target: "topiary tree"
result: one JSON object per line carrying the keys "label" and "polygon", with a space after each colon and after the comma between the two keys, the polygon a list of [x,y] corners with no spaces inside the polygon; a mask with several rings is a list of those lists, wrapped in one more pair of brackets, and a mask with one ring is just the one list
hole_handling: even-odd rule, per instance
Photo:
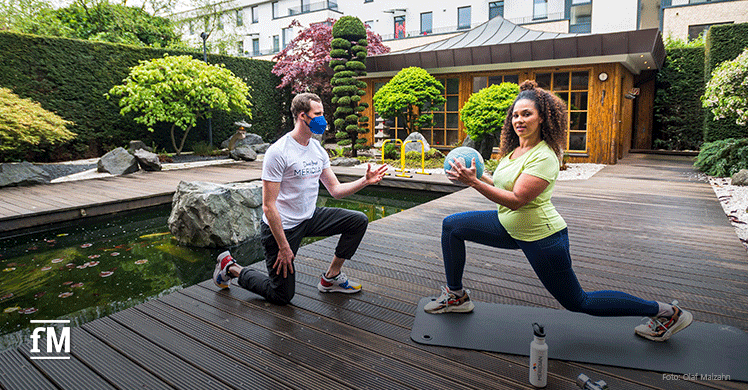
{"label": "topiary tree", "polygon": [[74,138],[75,134],[69,131],[66,127],[73,124],[55,114],[42,108],[40,104],[27,99],[23,99],[16,95],[11,90],[4,88],[0,88],[0,153],[3,162],[23,158],[29,148],[47,143],[54,144]]}
{"label": "topiary tree", "polygon": [[[106,96],[121,96],[119,103],[121,108],[120,114],[124,116],[131,112],[139,114],[133,119],[138,123],[148,126],[148,131],[154,131],[153,126],[159,122],[171,123],[170,133],[172,144],[178,156],[181,153],[187,134],[199,119],[212,117],[213,111],[222,111],[240,113],[251,117],[249,87],[240,79],[222,65],[210,65],[187,56],[166,56],[148,61],[141,61],[139,65],[132,67],[130,73],[121,85],[113,87]],[[175,132],[176,126],[185,131],[177,148]]]}
{"label": "topiary tree", "polygon": [[508,109],[512,104],[519,92],[519,88],[517,84],[506,82],[498,85],[494,84],[477,92],[473,93],[460,111],[460,116],[465,126],[465,130],[468,136],[481,147],[477,148],[485,159],[490,159],[493,146],[499,143],[496,134],[500,134]]}
{"label": "topiary tree", "polygon": [[724,119],[734,119],[738,125],[745,126],[748,122],[748,47],[742,53],[733,60],[724,62],[713,71],[712,77],[706,86],[704,94],[702,97],[703,107],[711,109],[715,120]]}
{"label": "topiary tree", "polygon": [[418,67],[409,67],[401,70],[386,84],[379,89],[373,97],[375,111],[383,118],[391,118],[402,117],[406,120],[403,126],[408,133],[418,131],[423,127],[427,127],[431,125],[434,115],[430,113],[432,107],[444,104],[446,100],[443,95],[444,91],[444,86],[426,71]]}
{"label": "topiary tree", "polygon": [[335,72],[331,80],[333,97],[332,102],[336,107],[334,114],[334,126],[339,146],[350,146],[352,156],[356,158],[358,150],[368,149],[366,138],[359,138],[360,134],[369,132],[368,125],[369,118],[360,114],[369,104],[360,102],[365,92],[366,83],[355,79],[356,76],[366,76],[366,68],[364,61],[367,55],[367,33],[363,23],[358,18],[351,16],[343,16],[333,25],[330,57],[332,58],[329,65]]}

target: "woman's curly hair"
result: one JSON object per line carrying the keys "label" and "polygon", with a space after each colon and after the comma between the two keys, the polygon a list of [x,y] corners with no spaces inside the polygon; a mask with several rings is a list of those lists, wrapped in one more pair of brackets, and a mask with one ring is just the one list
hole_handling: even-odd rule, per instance
{"label": "woman's curly hair", "polygon": [[561,158],[566,139],[567,123],[567,116],[566,105],[562,99],[550,92],[538,87],[536,81],[526,80],[519,85],[520,92],[508,110],[501,133],[499,152],[499,159],[511,153],[519,144],[519,138],[512,127],[512,116],[516,102],[525,99],[533,101],[541,119],[540,130],[541,140],[545,141],[553,150]]}

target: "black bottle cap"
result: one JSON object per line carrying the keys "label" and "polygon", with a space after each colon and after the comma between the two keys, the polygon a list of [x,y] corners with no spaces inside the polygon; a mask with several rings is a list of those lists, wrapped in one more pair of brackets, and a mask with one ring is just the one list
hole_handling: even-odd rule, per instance
{"label": "black bottle cap", "polygon": [[533,328],[533,331],[535,336],[540,337],[545,337],[544,328],[544,326],[540,324],[536,323],[534,323],[532,324]]}

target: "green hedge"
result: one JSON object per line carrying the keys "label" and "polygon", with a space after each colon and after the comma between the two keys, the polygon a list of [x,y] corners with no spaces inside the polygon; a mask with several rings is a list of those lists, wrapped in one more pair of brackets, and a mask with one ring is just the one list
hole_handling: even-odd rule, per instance
{"label": "green hedge", "polygon": [[[711,79],[712,71],[720,64],[725,61],[732,60],[742,53],[745,48],[748,47],[748,23],[743,23],[739,24],[730,24],[714,26],[709,29],[706,36],[705,53],[704,85]],[[708,142],[730,138],[741,138],[748,137],[748,128],[745,126],[739,126],[733,121],[726,120],[714,121],[713,116],[710,112],[705,116],[704,125],[704,140]]]}
{"label": "green hedge", "polygon": [[705,113],[700,98],[704,91],[704,47],[699,47],[668,48],[664,65],[657,75],[656,80],[656,93],[654,111],[655,119],[653,137],[653,147],[657,149],[680,150],[698,150],[703,140],[703,126]]}
{"label": "green hedge", "polygon": [[[69,129],[78,134],[75,140],[56,148],[40,152],[29,151],[25,158],[34,161],[50,161],[75,158],[97,157],[117,146],[126,146],[130,140],[141,139],[149,145],[156,144],[159,148],[171,151],[168,125],[164,124],[151,133],[128,117],[121,117],[117,100],[107,100],[103,95],[120,82],[129,74],[129,68],[144,60],[161,57],[166,53],[173,55],[188,54],[202,60],[202,53],[148,48],[69,39],[0,32],[0,86],[9,88],[19,96],[39,102],[43,108],[55,112],[65,119],[76,123]],[[290,91],[275,88],[280,82],[279,78],[271,73],[273,62],[226,56],[208,55],[208,63],[222,63],[251,87],[251,97],[253,115],[251,132],[259,134],[267,141],[273,141],[290,126],[288,118]],[[237,130],[233,122],[245,118],[219,113],[212,120],[214,146],[219,144]],[[192,150],[191,145],[208,139],[207,123],[201,123],[189,133],[185,149]]]}

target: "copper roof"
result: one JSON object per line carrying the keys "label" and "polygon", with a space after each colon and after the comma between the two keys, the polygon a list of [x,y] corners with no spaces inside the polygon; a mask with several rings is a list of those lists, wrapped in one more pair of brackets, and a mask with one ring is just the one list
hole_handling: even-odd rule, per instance
{"label": "copper roof", "polygon": [[439,41],[396,52],[368,57],[367,62],[368,77],[380,77],[394,74],[404,67],[418,66],[432,73],[439,73],[577,65],[620,62],[633,73],[638,74],[643,70],[659,68],[664,63],[665,51],[659,29],[638,30],[600,34],[565,34],[535,31],[514,24],[500,17],[496,17],[479,26],[458,35]]}

